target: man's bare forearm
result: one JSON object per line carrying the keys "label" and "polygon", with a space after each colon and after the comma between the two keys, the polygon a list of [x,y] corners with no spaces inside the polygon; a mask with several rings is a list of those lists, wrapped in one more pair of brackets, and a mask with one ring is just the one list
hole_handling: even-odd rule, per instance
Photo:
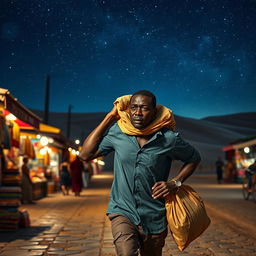
{"label": "man's bare forearm", "polygon": [[196,169],[200,162],[200,160],[198,161],[184,164],[181,169],[179,173],[175,178],[175,180],[181,180],[179,181],[184,182],[188,177],[192,175],[192,174]]}
{"label": "man's bare forearm", "polygon": [[85,140],[83,144],[82,148],[78,157],[82,159],[80,160],[88,161],[93,159],[97,157],[97,153],[98,147],[102,139],[104,134],[111,125],[113,122],[117,120],[115,113],[115,111],[111,110],[113,111],[109,112],[99,125],[95,128]]}
{"label": "man's bare forearm", "polygon": [[[160,181],[155,183],[152,188],[152,197],[155,199],[163,197],[164,198],[177,188],[176,185],[174,185],[172,181],[173,179],[171,179],[166,182],[162,181]],[[200,160],[198,160],[198,161],[190,163],[185,163],[181,169],[178,175],[174,178],[174,180],[178,180],[182,182],[183,182],[193,173],[200,162]]]}

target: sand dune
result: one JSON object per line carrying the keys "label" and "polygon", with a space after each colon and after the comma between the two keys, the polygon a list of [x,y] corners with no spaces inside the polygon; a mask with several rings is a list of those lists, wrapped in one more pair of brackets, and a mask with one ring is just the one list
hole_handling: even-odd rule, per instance
{"label": "sand dune", "polygon": [[[225,124],[221,122],[220,123],[207,121],[203,119],[195,119],[180,117],[176,117],[177,126],[177,130],[179,130],[183,135],[185,137],[190,140],[206,143],[218,145],[224,145],[235,140],[242,137],[253,136],[256,134],[256,128],[250,128],[247,126],[240,123],[240,126],[231,125]],[[256,121],[256,116],[254,121]]]}
{"label": "sand dune", "polygon": [[248,113],[240,113],[228,115],[218,116],[214,116],[203,118],[202,120],[208,121],[216,123],[220,123],[229,125],[233,125],[239,127],[246,127],[254,129],[256,129],[256,121],[255,123],[256,116],[256,112],[252,112]]}

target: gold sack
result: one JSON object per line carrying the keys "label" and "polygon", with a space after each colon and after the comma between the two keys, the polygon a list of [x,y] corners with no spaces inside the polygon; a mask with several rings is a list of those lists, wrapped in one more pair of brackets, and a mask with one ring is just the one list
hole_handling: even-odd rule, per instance
{"label": "gold sack", "polygon": [[194,240],[199,236],[206,230],[210,223],[210,219],[207,214],[205,208],[203,201],[197,193],[190,186],[186,185],[182,185],[176,192],[166,197],[166,201],[165,205],[166,209],[166,214],[169,227],[173,237],[180,251],[182,251]]}

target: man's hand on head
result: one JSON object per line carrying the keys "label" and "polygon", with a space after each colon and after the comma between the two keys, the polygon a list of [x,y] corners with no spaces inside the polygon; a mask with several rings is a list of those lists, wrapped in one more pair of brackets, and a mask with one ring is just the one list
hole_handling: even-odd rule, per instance
{"label": "man's hand on head", "polygon": [[119,113],[118,115],[118,111],[116,105],[114,105],[114,106],[110,112],[109,111],[109,115],[111,115],[115,120],[119,120],[120,118]]}
{"label": "man's hand on head", "polygon": [[176,187],[173,183],[172,183],[161,181],[157,182],[156,182],[152,188],[152,195],[153,199],[164,198],[170,194],[171,193],[175,191]]}

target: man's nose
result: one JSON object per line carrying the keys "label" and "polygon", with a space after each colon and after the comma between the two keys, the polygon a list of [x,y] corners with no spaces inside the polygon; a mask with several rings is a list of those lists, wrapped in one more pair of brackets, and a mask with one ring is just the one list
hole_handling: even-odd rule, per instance
{"label": "man's nose", "polygon": [[142,115],[142,109],[138,107],[136,110],[135,114],[138,115]]}

